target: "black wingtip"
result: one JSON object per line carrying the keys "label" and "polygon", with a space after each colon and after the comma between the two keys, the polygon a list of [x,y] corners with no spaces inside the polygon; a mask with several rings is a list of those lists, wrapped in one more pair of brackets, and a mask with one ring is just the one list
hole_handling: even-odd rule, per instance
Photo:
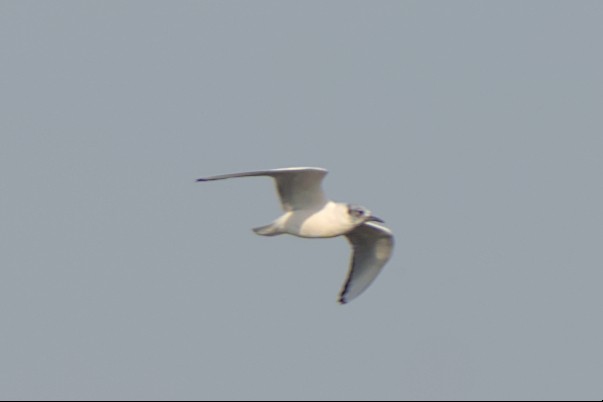
{"label": "black wingtip", "polygon": [[209,180],[201,178],[199,179],[197,179],[196,182],[205,182]]}

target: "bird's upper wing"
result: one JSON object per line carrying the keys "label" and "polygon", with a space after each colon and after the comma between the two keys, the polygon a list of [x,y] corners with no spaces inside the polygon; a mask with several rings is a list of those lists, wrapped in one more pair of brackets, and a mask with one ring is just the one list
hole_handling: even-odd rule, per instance
{"label": "bird's upper wing", "polygon": [[327,201],[322,189],[321,184],[322,180],[327,173],[326,169],[318,168],[285,168],[270,170],[238,173],[221,175],[198,179],[198,181],[208,181],[239,177],[262,176],[269,176],[275,179],[282,206],[285,211],[319,208],[324,205]]}
{"label": "bird's upper wing", "polygon": [[388,261],[392,253],[394,243],[393,234],[389,229],[382,225],[375,222],[365,222],[346,235],[353,248],[353,252],[351,264],[348,277],[340,296],[340,303],[345,304],[358,296],[368,288],[380,272],[382,268]]}

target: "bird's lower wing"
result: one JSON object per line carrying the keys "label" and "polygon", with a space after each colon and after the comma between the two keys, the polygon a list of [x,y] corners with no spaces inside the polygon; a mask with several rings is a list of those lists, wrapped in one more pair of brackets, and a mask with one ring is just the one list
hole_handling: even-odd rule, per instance
{"label": "bird's lower wing", "polygon": [[351,264],[347,280],[340,294],[340,303],[345,304],[358,296],[368,288],[378,275],[391,256],[393,249],[394,242],[392,233],[389,229],[382,225],[374,222],[365,222],[346,235],[353,248],[353,252]]}

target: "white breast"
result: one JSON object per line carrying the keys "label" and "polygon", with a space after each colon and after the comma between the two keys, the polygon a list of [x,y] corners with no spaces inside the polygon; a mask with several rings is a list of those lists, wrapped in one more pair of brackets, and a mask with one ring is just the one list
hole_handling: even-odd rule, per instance
{"label": "white breast", "polygon": [[345,234],[354,228],[349,218],[346,205],[332,202],[328,202],[322,209],[313,211],[292,211],[284,215],[281,219],[282,230],[287,233],[301,237],[316,238],[329,237],[333,237]]}

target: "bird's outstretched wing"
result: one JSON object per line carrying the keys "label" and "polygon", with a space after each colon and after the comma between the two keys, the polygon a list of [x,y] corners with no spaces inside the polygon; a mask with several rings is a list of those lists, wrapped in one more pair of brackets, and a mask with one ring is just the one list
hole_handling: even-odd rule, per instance
{"label": "bird's outstretched wing", "polygon": [[368,288],[380,272],[391,256],[393,249],[394,242],[392,232],[384,226],[375,222],[365,222],[346,235],[353,248],[353,252],[351,264],[347,280],[340,294],[340,303],[345,304],[358,296]]}
{"label": "bird's outstretched wing", "polygon": [[281,169],[237,173],[214,176],[198,179],[197,181],[201,182],[241,177],[268,176],[275,179],[282,206],[285,211],[320,208],[328,201],[325,196],[321,186],[322,180],[327,173],[327,170],[320,168],[285,168]]}

